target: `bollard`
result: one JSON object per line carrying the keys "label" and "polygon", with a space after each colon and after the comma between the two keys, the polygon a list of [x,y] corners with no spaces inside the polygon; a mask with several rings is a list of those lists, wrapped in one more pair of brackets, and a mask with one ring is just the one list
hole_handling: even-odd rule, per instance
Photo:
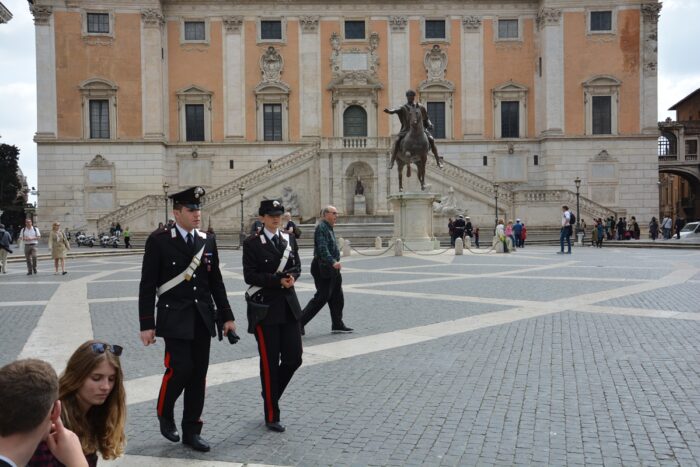
{"label": "bollard", "polygon": [[402,256],[403,254],[403,243],[401,239],[397,239],[395,242],[394,246],[394,250],[395,256]]}
{"label": "bollard", "polygon": [[336,240],[338,250],[342,252],[344,247],[345,239],[342,237],[338,237]]}
{"label": "bollard", "polygon": [[377,236],[375,239],[375,249],[381,249],[382,247],[382,240],[380,236]]}
{"label": "bollard", "polygon": [[350,256],[351,256],[351,244],[350,240],[345,240],[343,245],[342,254],[343,252],[343,257]]}
{"label": "bollard", "polygon": [[462,238],[457,238],[455,242],[455,250],[454,254],[457,255],[463,255],[463,242]]}
{"label": "bollard", "polygon": [[472,246],[471,237],[467,236],[465,238],[465,248],[470,249]]}
{"label": "bollard", "polygon": [[506,241],[508,249],[508,252],[513,252],[516,250],[513,245],[512,239],[509,237],[507,237]]}

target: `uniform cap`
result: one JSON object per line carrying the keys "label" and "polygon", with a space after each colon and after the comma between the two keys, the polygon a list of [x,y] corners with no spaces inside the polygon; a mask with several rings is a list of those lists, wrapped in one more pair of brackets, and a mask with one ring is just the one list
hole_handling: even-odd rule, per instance
{"label": "uniform cap", "polygon": [[259,211],[259,215],[263,216],[267,214],[273,216],[280,215],[284,213],[285,209],[279,200],[274,199],[270,200],[262,200],[260,204]]}
{"label": "uniform cap", "polygon": [[200,210],[204,195],[205,195],[205,190],[200,186],[195,186],[169,196],[169,198],[173,200],[173,204],[183,206],[191,209]]}

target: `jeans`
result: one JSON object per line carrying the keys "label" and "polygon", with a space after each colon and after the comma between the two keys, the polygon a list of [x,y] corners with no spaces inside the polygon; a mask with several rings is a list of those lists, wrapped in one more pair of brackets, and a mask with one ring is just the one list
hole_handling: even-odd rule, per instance
{"label": "jeans", "polygon": [[567,253],[571,253],[571,241],[570,239],[571,235],[568,228],[564,227],[562,227],[560,233],[560,246],[562,254],[564,251],[564,241],[566,240],[567,245],[568,249]]}

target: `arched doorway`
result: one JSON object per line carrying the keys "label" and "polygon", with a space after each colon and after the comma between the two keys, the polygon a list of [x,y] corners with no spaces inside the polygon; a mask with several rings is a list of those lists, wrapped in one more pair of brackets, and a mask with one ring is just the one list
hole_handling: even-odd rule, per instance
{"label": "arched doorway", "polygon": [[675,169],[667,169],[660,170],[659,177],[659,204],[660,216],[681,217],[687,222],[689,221],[700,220],[700,178],[697,174],[690,171]]}
{"label": "arched doorway", "polygon": [[343,137],[367,137],[367,113],[361,106],[355,105],[351,105],[343,112]]}

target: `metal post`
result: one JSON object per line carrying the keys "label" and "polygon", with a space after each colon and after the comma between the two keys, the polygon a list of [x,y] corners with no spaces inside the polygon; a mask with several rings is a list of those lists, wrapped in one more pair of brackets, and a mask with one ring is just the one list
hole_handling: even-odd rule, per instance
{"label": "metal post", "polygon": [[239,244],[241,246],[246,237],[244,229],[244,208],[243,204],[245,187],[241,186],[239,187],[240,201],[240,214],[241,216],[240,221]]}
{"label": "metal post", "polygon": [[579,177],[576,177],[575,181],[576,189],[577,208],[576,209],[576,232],[577,234],[580,230],[580,196],[579,192],[581,181]]}
{"label": "metal post", "polygon": [[162,186],[164,193],[164,201],[165,201],[164,205],[165,209],[164,214],[164,221],[163,225],[166,226],[168,222],[168,194],[169,184],[165,181]]}
{"label": "metal post", "polygon": [[499,185],[498,183],[494,183],[495,199],[495,226],[499,225],[498,224],[498,189]]}

